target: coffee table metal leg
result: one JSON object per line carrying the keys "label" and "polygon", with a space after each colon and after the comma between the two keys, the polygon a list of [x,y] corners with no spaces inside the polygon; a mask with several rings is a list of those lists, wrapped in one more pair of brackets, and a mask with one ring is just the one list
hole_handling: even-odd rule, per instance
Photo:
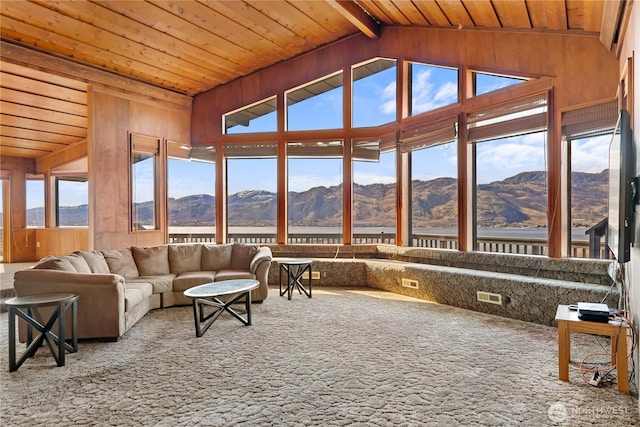
{"label": "coffee table metal leg", "polygon": [[[58,321],[58,336],[57,345],[58,355],[57,360],[58,366],[65,366],[65,341],[66,337],[65,324],[65,313],[63,309],[64,305],[63,303],[60,303],[57,308],[58,316],[59,320]],[[55,342],[55,339],[50,340]]]}
{"label": "coffee table metal leg", "polygon": [[18,369],[18,366],[16,366],[16,345],[15,341],[16,327],[16,307],[9,307],[8,313],[9,317],[9,371],[12,372]]}
{"label": "coffee table metal leg", "polygon": [[[289,272],[290,284],[290,288],[293,289],[297,288],[297,289],[301,295],[303,293],[311,299],[311,281],[312,279],[311,264],[301,265],[303,266],[298,265],[295,269],[291,267]],[[305,287],[302,282],[302,277],[306,271],[309,275],[308,291]]]}
{"label": "coffee table metal leg", "polygon": [[[193,303],[194,317],[196,333],[196,337],[201,337],[211,326],[216,319],[225,311],[227,311],[246,326],[251,325],[251,298],[250,291],[240,293],[235,295],[226,302],[222,301],[214,296],[211,301],[203,298],[194,298]],[[230,306],[235,303],[243,297],[246,298],[245,303],[247,319],[244,318]],[[203,312],[205,306],[215,307],[215,310],[207,315]]]}

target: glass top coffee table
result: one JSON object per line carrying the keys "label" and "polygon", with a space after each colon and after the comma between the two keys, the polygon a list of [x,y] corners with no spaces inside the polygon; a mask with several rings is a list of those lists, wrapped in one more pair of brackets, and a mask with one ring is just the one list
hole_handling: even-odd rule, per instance
{"label": "glass top coffee table", "polygon": [[[213,323],[223,312],[227,311],[240,321],[246,326],[251,325],[251,290],[258,288],[260,283],[258,280],[246,279],[239,279],[235,280],[228,280],[203,284],[189,289],[183,292],[184,295],[193,299],[193,306],[196,336],[201,337],[210,327]],[[245,298],[246,320],[241,315],[230,306],[243,298]],[[213,311],[207,314],[205,312],[205,307],[214,307]],[[224,301],[220,300],[223,297],[229,297]]]}

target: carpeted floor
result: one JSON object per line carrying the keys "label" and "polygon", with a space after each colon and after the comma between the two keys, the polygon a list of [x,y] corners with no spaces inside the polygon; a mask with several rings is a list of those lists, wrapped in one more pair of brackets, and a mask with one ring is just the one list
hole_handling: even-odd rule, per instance
{"label": "carpeted floor", "polygon": [[[557,329],[449,307],[366,288],[352,289],[318,288],[311,299],[295,294],[290,302],[272,289],[264,304],[253,306],[253,326],[245,327],[225,313],[202,338],[195,337],[191,307],[177,307],[150,312],[117,342],[80,342],[78,353],[68,355],[66,367],[57,367],[45,347],[15,373],[8,373],[7,313],[0,315],[0,405],[2,426],[47,425],[264,426],[333,426],[352,425],[367,426],[588,425],[617,426],[640,425],[637,397],[618,394],[615,385],[598,389],[587,384],[574,369],[569,383],[557,380]],[[573,360],[600,349],[595,337],[574,334]]]}

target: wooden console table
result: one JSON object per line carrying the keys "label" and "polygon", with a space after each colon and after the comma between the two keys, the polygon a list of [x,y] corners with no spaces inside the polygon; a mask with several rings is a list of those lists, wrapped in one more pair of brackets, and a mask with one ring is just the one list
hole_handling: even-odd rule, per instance
{"label": "wooden console table", "polygon": [[627,333],[629,329],[629,325],[620,320],[611,320],[606,323],[580,320],[576,311],[569,310],[569,305],[558,305],[555,319],[558,324],[558,337],[559,379],[565,381],[569,381],[569,370],[571,346],[570,337],[570,332],[575,332],[607,336],[611,337],[612,364],[616,365],[618,392],[629,394],[629,381],[627,343]]}

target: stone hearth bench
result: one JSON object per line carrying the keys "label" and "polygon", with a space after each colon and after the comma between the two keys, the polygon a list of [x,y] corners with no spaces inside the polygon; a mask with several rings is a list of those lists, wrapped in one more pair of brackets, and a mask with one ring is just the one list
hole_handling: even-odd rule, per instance
{"label": "stone hearth bench", "polygon": [[[235,279],[257,279],[261,285],[251,293],[253,302],[262,302],[268,295],[268,275],[272,258],[270,247],[239,243],[223,244],[189,243],[85,252],[76,252],[62,257],[48,256],[39,261],[33,268],[16,272],[14,276],[15,295],[20,296],[57,292],[70,292],[78,295],[78,338],[99,338],[118,339],[149,311],[156,308],[191,304],[191,299],[183,295],[184,290],[204,283]],[[21,341],[25,338],[24,322],[19,322]]]}
{"label": "stone hearth bench", "polygon": [[[341,257],[314,257],[313,248],[298,246],[294,248],[272,247],[275,258],[292,256],[288,251],[294,251],[301,257],[312,259],[314,272],[320,272],[320,279],[313,281],[314,286],[365,286],[458,307],[546,325],[553,325],[557,306],[561,304],[574,304],[580,301],[600,302],[603,298],[609,306],[615,307],[618,303],[618,293],[607,274],[609,261],[564,259],[550,259],[546,257],[488,253],[474,253],[420,248],[405,248],[383,245],[377,245],[368,250],[355,246],[352,253],[345,247],[340,249]],[[477,291],[500,294],[501,305],[478,301]],[[417,289],[404,286],[402,278],[416,281]],[[277,283],[277,269],[272,269],[270,283]],[[325,253],[339,253],[334,249],[325,249]]]}

